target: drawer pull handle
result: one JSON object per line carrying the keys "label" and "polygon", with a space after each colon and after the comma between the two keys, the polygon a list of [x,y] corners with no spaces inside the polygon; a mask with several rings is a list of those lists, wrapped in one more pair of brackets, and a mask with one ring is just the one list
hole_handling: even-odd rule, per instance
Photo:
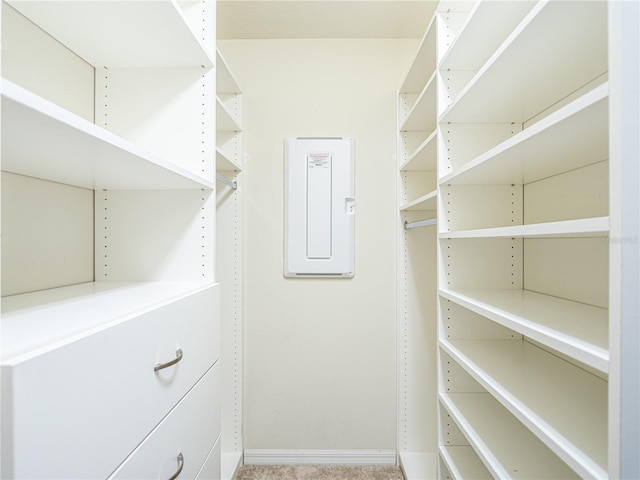
{"label": "drawer pull handle", "polygon": [[160,370],[171,366],[176,364],[182,360],[183,354],[182,350],[178,349],[176,352],[176,358],[166,363],[162,364],[156,364],[154,367],[154,372],[156,372]]}
{"label": "drawer pull handle", "polygon": [[176,480],[180,474],[184,466],[184,458],[182,453],[179,453],[177,457],[178,468],[176,472],[168,479],[170,480]]}

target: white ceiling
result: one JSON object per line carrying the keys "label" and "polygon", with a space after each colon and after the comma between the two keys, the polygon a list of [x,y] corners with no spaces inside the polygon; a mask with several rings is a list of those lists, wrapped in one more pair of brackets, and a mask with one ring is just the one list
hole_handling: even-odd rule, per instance
{"label": "white ceiling", "polygon": [[288,38],[422,38],[438,2],[430,0],[217,0],[217,35],[219,39],[265,39]]}

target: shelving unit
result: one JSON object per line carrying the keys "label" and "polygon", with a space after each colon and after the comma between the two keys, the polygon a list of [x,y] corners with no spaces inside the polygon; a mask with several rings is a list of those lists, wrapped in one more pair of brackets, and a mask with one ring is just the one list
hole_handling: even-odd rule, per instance
{"label": "shelving unit", "polygon": [[484,479],[491,479],[492,477],[490,473],[482,463],[474,452],[472,447],[468,446],[454,446],[450,447],[440,446],[440,458],[443,463],[440,465],[441,478],[450,479],[461,479],[465,478]]}
{"label": "shelving unit", "polygon": [[421,205],[436,189],[437,143],[436,122],[437,116],[436,47],[436,17],[433,15],[413,62],[398,95],[398,160],[402,186],[400,204],[405,205],[402,210],[410,208],[414,210],[434,210],[434,205],[428,203]]}
{"label": "shelving unit", "polygon": [[[465,8],[442,1],[439,10],[441,58],[438,68],[442,94],[439,98],[438,233],[439,325],[440,427],[440,476],[459,477],[468,466],[480,477],[487,477],[478,462],[495,478],[607,478],[610,469],[608,379],[610,371],[609,266],[609,100],[606,2],[495,2],[480,0]],[[450,417],[462,434],[450,436]]]}
{"label": "shelving unit", "polygon": [[557,351],[603,373],[608,373],[608,326],[606,309],[592,306],[526,290],[457,290],[439,289],[440,297],[470,310],[531,339],[553,347]]}
{"label": "shelving unit", "polygon": [[[156,428],[159,424],[192,425],[196,413],[187,411],[180,400],[192,389],[191,400],[213,406],[212,422],[197,446],[184,443],[183,452],[190,472],[219,470],[220,427],[214,420],[219,393],[219,288],[214,276],[216,214],[213,199],[215,164],[215,57],[207,46],[215,43],[215,2],[44,2],[18,1],[3,3],[2,154],[3,207],[2,296],[3,477],[106,478],[118,471],[155,472],[176,470],[176,442],[189,431]],[[96,442],[82,442],[97,430],[102,433]],[[67,100],[91,91],[81,102]]]}
{"label": "shelving unit", "polygon": [[440,340],[441,348],[459,364],[495,398],[561,458],[567,462],[581,477],[606,478],[607,422],[606,416],[607,392],[606,381],[523,340]]}
{"label": "shelving unit", "polygon": [[225,360],[222,373],[223,391],[222,416],[222,480],[231,480],[243,459],[242,413],[243,401],[243,279],[242,275],[243,263],[243,196],[242,168],[243,152],[242,125],[242,92],[221,52],[217,49],[217,121],[216,172],[225,182],[219,182],[216,201],[217,217],[217,277],[225,294],[221,305],[224,322],[222,328],[222,356]]}
{"label": "shelving unit", "polygon": [[[487,469],[494,478],[543,478],[551,480],[561,478],[580,478],[573,472],[541,442],[534,436],[491,396],[485,393],[440,393],[440,400],[448,414],[465,434],[470,444],[483,460]],[[467,450],[461,459],[466,463],[477,465],[477,459],[470,456],[471,452]],[[459,468],[455,458],[448,458],[453,468]],[[501,425],[498,430],[495,425]],[[483,474],[482,469],[476,467]]]}
{"label": "shelving unit", "polygon": [[[433,268],[436,256],[436,229],[434,224],[437,208],[437,148],[438,144],[437,121],[437,18],[434,11],[412,64],[398,93],[398,136],[397,149],[399,194],[398,283],[398,347],[398,440],[399,462],[407,479],[433,478],[437,472],[436,403],[436,376],[432,367],[436,359],[436,295],[428,296],[424,292],[436,292],[436,276]],[[405,224],[416,227],[405,229]]]}

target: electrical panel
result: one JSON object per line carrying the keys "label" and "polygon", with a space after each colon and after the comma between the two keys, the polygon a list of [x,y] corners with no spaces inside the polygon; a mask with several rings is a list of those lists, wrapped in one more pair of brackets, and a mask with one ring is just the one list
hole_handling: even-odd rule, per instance
{"label": "electrical panel", "polygon": [[285,254],[284,276],[289,277],[354,277],[355,187],[355,146],[353,138],[319,138],[300,137],[285,139]]}

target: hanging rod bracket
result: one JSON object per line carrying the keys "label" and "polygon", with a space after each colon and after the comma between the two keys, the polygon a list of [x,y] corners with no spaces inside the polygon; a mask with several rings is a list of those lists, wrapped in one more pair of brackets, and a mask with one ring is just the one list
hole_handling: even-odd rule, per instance
{"label": "hanging rod bracket", "polygon": [[433,217],[433,218],[426,219],[412,222],[406,222],[405,220],[404,227],[406,229],[410,229],[424,227],[428,226],[437,225],[437,217]]}

